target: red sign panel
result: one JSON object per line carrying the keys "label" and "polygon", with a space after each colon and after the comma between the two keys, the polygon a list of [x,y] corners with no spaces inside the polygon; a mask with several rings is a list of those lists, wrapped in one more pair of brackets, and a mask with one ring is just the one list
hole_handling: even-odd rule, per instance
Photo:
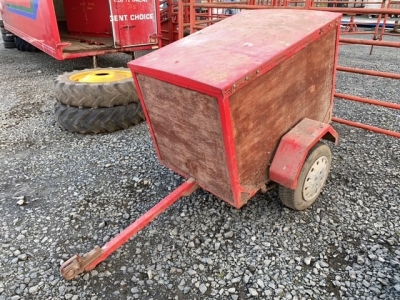
{"label": "red sign panel", "polygon": [[157,33],[158,35],[157,27],[156,0],[109,0],[111,13],[110,16],[110,21],[112,25],[115,47],[123,47],[139,45],[157,44]]}

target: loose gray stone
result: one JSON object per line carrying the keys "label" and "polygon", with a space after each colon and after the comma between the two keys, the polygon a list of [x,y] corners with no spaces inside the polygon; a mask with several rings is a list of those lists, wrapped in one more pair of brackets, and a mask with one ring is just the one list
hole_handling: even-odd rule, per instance
{"label": "loose gray stone", "polygon": [[305,259],[304,257],[304,262],[306,265],[310,265],[311,263],[312,258],[310,257],[306,257]]}
{"label": "loose gray stone", "polygon": [[28,257],[27,254],[20,254],[22,255],[18,255],[18,259],[24,261],[25,259],[26,261]]}
{"label": "loose gray stone", "polygon": [[203,294],[207,291],[207,287],[203,284],[200,284],[199,289],[202,294]]}
{"label": "loose gray stone", "polygon": [[243,281],[246,285],[249,281],[250,277],[249,276],[245,274],[243,277]]}
{"label": "loose gray stone", "polygon": [[233,237],[234,234],[233,231],[230,231],[224,234],[225,239],[226,238],[230,238]]}
{"label": "loose gray stone", "polygon": [[255,297],[259,295],[258,294],[257,290],[253,288],[249,288],[249,293],[253,296]]}
{"label": "loose gray stone", "polygon": [[328,268],[329,266],[329,264],[323,261],[319,261],[319,265],[323,268]]}
{"label": "loose gray stone", "polygon": [[39,287],[40,286],[36,285],[34,286],[30,288],[29,287],[29,292],[30,294],[34,294],[38,292],[39,288]]}
{"label": "loose gray stone", "polygon": [[257,284],[260,288],[264,289],[265,287],[264,282],[260,279],[257,280]]}
{"label": "loose gray stone", "polygon": [[364,258],[361,256],[357,256],[357,263],[361,265],[363,265],[365,262]]}
{"label": "loose gray stone", "polygon": [[368,288],[369,286],[370,288],[370,283],[365,280],[363,280],[362,283],[364,286]]}

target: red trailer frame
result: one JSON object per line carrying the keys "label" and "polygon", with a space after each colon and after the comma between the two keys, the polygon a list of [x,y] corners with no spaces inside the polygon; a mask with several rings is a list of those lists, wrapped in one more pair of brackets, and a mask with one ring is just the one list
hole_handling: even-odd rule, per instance
{"label": "red trailer frame", "polygon": [[0,12],[6,29],[46,53],[59,60],[69,59],[87,56],[94,56],[109,53],[154,49],[161,48],[159,0],[147,0],[131,2],[119,2],[111,0],[105,0],[93,2],[74,0],[0,0]]}
{"label": "red trailer frame", "polygon": [[[289,206],[295,209],[304,209],[313,203],[321,190],[329,172],[331,154],[328,146],[319,143],[321,138],[337,143],[338,134],[330,125],[334,92],[340,20],[340,14],[303,11],[299,13],[285,10],[265,11],[242,13],[134,61],[128,64],[133,74],[140,99],[160,162],[188,180],[122,232],[102,247],[96,246],[93,250],[82,256],[76,255],[61,265],[60,272],[68,280],[75,278],[78,274],[92,269],[181,197],[189,195],[199,186],[237,208],[242,207],[257,191],[265,191],[273,180],[285,191],[284,197],[295,190],[303,194],[304,206]],[[320,48],[329,48],[328,56],[323,52],[319,55],[309,55]],[[314,194],[308,199],[305,184],[314,184],[310,189]],[[286,36],[277,38],[279,30],[285,30]],[[292,81],[291,86],[281,85],[276,80],[284,82]],[[275,19],[286,20],[275,24]]]}

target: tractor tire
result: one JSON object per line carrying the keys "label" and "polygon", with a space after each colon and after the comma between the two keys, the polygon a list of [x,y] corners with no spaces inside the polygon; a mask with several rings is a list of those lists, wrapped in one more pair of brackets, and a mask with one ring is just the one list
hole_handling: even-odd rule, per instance
{"label": "tractor tire", "polygon": [[130,126],[138,124],[144,120],[144,115],[140,103],[133,103],[128,105],[109,108],[98,108],[94,109],[86,108],[69,107],[57,102],[55,104],[55,117],[60,127],[71,132],[84,133],[107,133],[112,132],[130,127]]}
{"label": "tractor tire", "polygon": [[139,99],[133,81],[131,71],[127,68],[100,68],[96,69],[88,69],[81,71],[68,72],[61,75],[55,80],[54,87],[55,96],[58,101],[64,105],[82,108],[109,108],[117,106],[125,106],[132,103],[138,103]]}
{"label": "tractor tire", "polygon": [[38,50],[37,48],[24,40],[21,38],[16,36],[15,35],[14,40],[16,47],[19,51],[26,52],[37,52]]}
{"label": "tractor tire", "polygon": [[5,42],[14,42],[14,37],[16,36],[10,33],[6,33],[8,34],[2,34],[2,40]]}
{"label": "tractor tire", "polygon": [[9,49],[15,48],[16,46],[14,42],[3,42],[4,48]]}
{"label": "tractor tire", "polygon": [[319,141],[309,152],[305,162],[300,172],[296,189],[292,190],[286,187],[279,185],[278,191],[281,202],[286,206],[295,210],[303,210],[309,207],[315,202],[321,191],[325,183],[329,173],[331,164],[331,152],[329,147],[325,144]]}

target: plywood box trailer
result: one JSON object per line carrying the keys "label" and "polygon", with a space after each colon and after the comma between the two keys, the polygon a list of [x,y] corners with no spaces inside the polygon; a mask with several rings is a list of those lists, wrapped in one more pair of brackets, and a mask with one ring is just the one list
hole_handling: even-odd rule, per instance
{"label": "plywood box trailer", "polygon": [[313,204],[325,183],[330,169],[331,152],[328,146],[319,140],[326,139],[337,142],[337,133],[329,124],[332,112],[340,21],[341,15],[335,13],[274,9],[242,12],[129,63],[159,158],[167,166],[189,179],[102,247],[97,246],[83,256],[75,255],[62,264],[59,272],[68,280],[94,268],[180,198],[191,194],[200,186],[216,195],[235,207],[240,208],[259,190],[265,191],[269,182],[278,183],[281,201],[287,206],[297,210],[305,209]]}
{"label": "plywood box trailer", "polygon": [[[331,121],[339,31],[341,15],[336,13],[299,10],[269,10],[244,11],[134,61],[128,64],[133,74],[141,100],[160,160],[163,164],[187,178],[194,178],[199,185],[234,206],[239,208],[271,180],[287,186],[297,186],[293,181],[300,171],[292,166],[297,164],[288,157],[284,170],[273,170],[276,155],[280,152],[278,148],[281,138],[304,119],[313,120],[326,125]],[[279,178],[276,172],[289,172]],[[286,175],[294,177],[287,181]],[[293,149],[293,158],[298,153]]]}
{"label": "plywood box trailer", "polygon": [[117,52],[127,52],[139,50],[155,49],[161,46],[159,22],[158,0],[139,0],[125,1],[103,0],[96,1],[80,0],[0,0],[0,12],[6,29],[18,37],[59,60]]}

